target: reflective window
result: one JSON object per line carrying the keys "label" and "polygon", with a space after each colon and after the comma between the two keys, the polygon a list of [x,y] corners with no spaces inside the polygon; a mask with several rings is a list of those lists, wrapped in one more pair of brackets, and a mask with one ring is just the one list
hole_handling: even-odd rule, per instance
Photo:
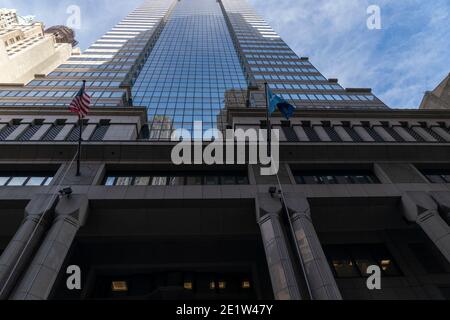
{"label": "reflective window", "polygon": [[13,177],[8,183],[7,185],[10,186],[23,186],[27,180],[29,178],[25,177]]}
{"label": "reflective window", "polygon": [[115,185],[116,179],[118,178],[114,177],[110,176],[111,177],[107,177],[104,184],[107,186],[111,186]]}
{"label": "reflective window", "polygon": [[118,177],[116,181],[115,185],[120,186],[127,186],[131,185],[131,183],[133,179],[132,177]]}
{"label": "reflective window", "polygon": [[189,185],[202,185],[202,176],[191,176],[187,177],[187,179],[186,184]]}
{"label": "reflective window", "polygon": [[168,177],[162,176],[152,177],[152,181],[151,185],[154,186],[163,186],[167,185],[168,179]]}
{"label": "reflective window", "polygon": [[294,171],[294,175],[295,179],[298,184],[375,184],[380,183],[379,179],[370,171],[353,171],[331,170],[315,170],[313,171]]}
{"label": "reflective window", "polygon": [[220,177],[216,176],[206,176],[205,179],[205,185],[219,185],[220,183]]}
{"label": "reflective window", "polygon": [[150,181],[150,177],[136,177],[134,183],[134,185],[139,186],[145,186],[149,185]]}
{"label": "reflective window", "polygon": [[0,186],[4,186],[10,178],[11,177],[0,177]]}
{"label": "reflective window", "polygon": [[443,184],[450,183],[450,170],[421,170],[422,174],[425,175],[429,182]]}
{"label": "reflective window", "polygon": [[26,184],[28,186],[39,186],[43,185],[44,181],[45,181],[46,177],[32,177],[30,178],[29,178]]}
{"label": "reflective window", "polygon": [[33,174],[25,175],[27,174],[21,175],[9,175],[4,173],[0,173],[0,186],[6,186],[10,187],[21,186],[48,186],[52,182],[53,176],[46,173],[42,174]]}
{"label": "reflective window", "polygon": [[184,128],[191,131],[194,121],[202,121],[204,130],[221,126],[225,121],[220,114],[224,106],[225,91],[232,89],[242,89],[247,87],[244,75],[224,17],[221,10],[219,2],[206,0],[188,1],[178,2],[158,40],[133,87],[133,99],[135,105],[147,107],[150,123],[149,128],[150,132],[149,138],[153,140],[169,139],[171,130],[178,128]]}
{"label": "reflective window", "polygon": [[136,175],[123,173],[112,174],[108,174],[105,179],[103,184],[106,186],[157,186],[196,185],[248,185],[249,181],[246,173],[242,172],[236,172],[232,171],[225,174],[217,175],[210,173],[207,174],[198,172],[191,174],[188,173],[176,175],[172,173],[159,173],[137,174]]}

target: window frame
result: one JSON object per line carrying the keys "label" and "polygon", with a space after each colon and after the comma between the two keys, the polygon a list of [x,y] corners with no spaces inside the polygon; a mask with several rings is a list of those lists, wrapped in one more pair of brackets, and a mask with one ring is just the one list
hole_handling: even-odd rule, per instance
{"label": "window frame", "polygon": [[[173,186],[172,182],[176,179],[180,179],[181,183],[174,185],[181,186],[215,186],[246,185],[250,185],[250,180],[247,172],[241,171],[232,171],[228,172],[224,171],[220,172],[207,172],[191,171],[175,174],[172,172],[163,171],[159,172],[155,171],[155,172],[115,172],[114,171],[110,173],[106,173],[101,183],[102,186],[110,187],[123,186],[158,186],[158,184],[153,184],[154,178],[166,178],[166,182],[163,186]],[[137,178],[146,178],[149,177],[149,185],[136,185],[135,183]],[[118,179],[121,179],[129,178],[129,184],[123,185],[117,185]],[[194,178],[199,179],[200,184],[189,184],[189,178]],[[207,178],[214,178],[219,184],[207,184]],[[229,178],[228,182],[225,181]]]}
{"label": "window frame", "polygon": [[[362,270],[360,269],[358,261],[366,260],[375,262],[375,264],[380,268],[382,276],[388,278],[394,278],[403,277],[404,275],[395,258],[384,243],[380,243],[374,244],[338,244],[324,245],[324,251],[331,270],[336,279],[363,279],[368,278],[371,274],[364,274]],[[359,274],[357,275],[347,277],[339,276],[334,266],[334,261],[338,260],[332,256],[338,257],[339,255],[343,257],[340,260],[347,260],[351,262],[354,270]],[[390,265],[396,272],[395,274],[391,274],[383,269],[382,261],[390,261]],[[359,257],[357,254],[358,250],[361,253]]]}
{"label": "window frame", "polygon": [[[317,169],[319,170],[292,170],[292,174],[297,185],[343,185],[347,184],[351,185],[372,184],[381,184],[380,180],[374,172],[370,170],[347,170],[335,169],[337,170],[329,169],[323,170]],[[359,178],[366,180],[365,182],[358,182]],[[316,181],[316,183],[309,183],[309,181]],[[342,182],[345,180],[348,182],[346,183]],[[331,177],[334,179],[327,179]],[[328,182],[332,181],[332,183]]]}

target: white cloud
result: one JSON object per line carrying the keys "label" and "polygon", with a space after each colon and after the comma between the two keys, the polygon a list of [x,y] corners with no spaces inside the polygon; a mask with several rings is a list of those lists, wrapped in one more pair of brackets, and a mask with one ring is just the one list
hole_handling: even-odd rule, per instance
{"label": "white cloud", "polygon": [[[410,0],[398,1],[382,0],[376,1],[356,0],[249,0],[300,56],[309,56],[314,64],[328,77],[338,77],[345,87],[372,87],[379,97],[392,107],[404,107],[413,108],[419,105],[424,91],[432,89],[450,72],[450,42],[446,40],[450,31],[449,15],[450,4],[447,0],[426,1]],[[366,28],[367,6],[375,4],[381,7],[383,29],[371,31]]]}
{"label": "white cloud", "polygon": [[[375,93],[391,107],[417,107],[422,99],[423,92],[434,88],[450,71],[450,42],[447,37],[450,32],[450,4],[448,0],[423,1],[418,0],[261,0],[249,0],[300,56],[309,56],[318,69],[327,77],[337,77],[345,87],[373,87]],[[49,0],[0,0],[0,7],[19,8],[21,15],[35,14],[48,25],[63,24],[67,18],[66,7],[72,4],[79,4],[82,9],[82,29],[76,32],[83,48],[87,47],[143,0],[114,1],[106,0],[65,0],[61,1]],[[370,31],[366,28],[367,6],[374,4],[381,6],[383,30]]]}

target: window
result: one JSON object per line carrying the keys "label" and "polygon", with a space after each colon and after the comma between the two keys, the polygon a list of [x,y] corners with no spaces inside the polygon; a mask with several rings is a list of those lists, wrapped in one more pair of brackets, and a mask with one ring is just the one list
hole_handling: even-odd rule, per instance
{"label": "window", "polygon": [[361,244],[359,245],[332,245],[324,246],[324,250],[332,270],[337,278],[363,278],[369,276],[366,272],[368,267],[374,265],[379,266],[382,272],[382,275],[386,277],[397,277],[403,275],[385,245],[381,244]]}
{"label": "window", "polygon": [[126,186],[131,185],[132,181],[133,181],[133,177],[118,177],[115,183],[115,185],[120,186]]}
{"label": "window", "polygon": [[39,186],[43,185],[46,179],[46,177],[30,177],[26,184],[28,186]]}
{"label": "window", "polygon": [[26,177],[12,177],[7,184],[9,186],[23,186],[25,183],[27,179]]}
{"label": "window", "polygon": [[450,170],[421,170],[421,173],[432,183],[439,183],[441,184],[450,183]]}
{"label": "window", "polygon": [[250,273],[245,271],[229,272],[220,272],[197,270],[181,269],[173,271],[153,271],[137,273],[138,274],[129,273],[125,275],[121,274],[98,274],[93,281],[94,287],[92,299],[107,299],[121,297],[128,297],[136,299],[148,297],[168,286],[189,292],[190,299],[207,299],[207,300],[220,298],[239,299],[257,299],[254,295],[254,283]]}
{"label": "window", "polygon": [[108,174],[104,181],[104,186],[165,186],[188,185],[192,186],[197,185],[245,185],[249,184],[248,178],[246,174],[239,172],[227,172],[220,175],[200,173],[184,174],[177,174],[162,172],[155,172],[146,174],[132,175],[120,173],[114,174]]}
{"label": "window", "polygon": [[39,130],[42,126],[41,124],[32,124],[34,125],[30,125],[25,131],[18,139],[20,141],[30,141],[30,140]]}
{"label": "window", "polygon": [[186,185],[202,185],[202,176],[190,176],[186,178]]}
{"label": "window", "polygon": [[106,186],[114,186],[116,182],[116,179],[118,178],[111,176],[110,176],[106,178],[104,184]]}
{"label": "window", "polygon": [[136,177],[134,183],[134,185],[139,186],[146,186],[150,184],[150,177]]}
{"label": "window", "polygon": [[0,187],[3,186],[11,187],[18,186],[49,186],[53,179],[53,174],[48,173],[44,172],[37,173],[23,174],[9,174],[0,172]]}
{"label": "window", "polygon": [[428,273],[433,274],[439,274],[448,273],[450,270],[450,265],[438,250],[433,245],[425,243],[415,243],[408,246],[422,266]]}
{"label": "window", "polygon": [[364,170],[348,170],[314,170],[312,171],[294,171],[294,176],[297,184],[376,184],[381,182],[379,180],[372,172]]}

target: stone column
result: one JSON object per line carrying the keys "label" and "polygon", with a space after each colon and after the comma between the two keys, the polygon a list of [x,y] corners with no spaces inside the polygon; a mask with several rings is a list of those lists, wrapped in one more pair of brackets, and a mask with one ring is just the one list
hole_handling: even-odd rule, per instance
{"label": "stone column", "polygon": [[424,192],[405,192],[402,197],[402,201],[404,213],[405,216],[408,221],[417,223],[432,241],[448,261],[450,262],[450,227],[442,218],[439,214],[438,209],[438,204],[432,199],[430,195]]}
{"label": "stone column", "polygon": [[296,194],[285,194],[286,205],[291,213],[291,220],[294,231],[294,238],[297,242],[303,262],[308,283],[309,283],[313,300],[342,300],[341,294],[327,260],[321,244],[312,222],[310,208],[308,201],[305,197],[299,196]]}
{"label": "stone column", "polygon": [[258,222],[260,226],[262,237],[264,247],[274,295],[276,300],[298,300],[302,299],[295,274],[294,267],[292,263],[279,215],[282,208],[279,199],[273,199],[267,194],[262,194],[258,196]]}
{"label": "stone column", "polygon": [[59,273],[62,272],[61,268],[72,245],[74,239],[79,229],[84,223],[87,217],[88,211],[88,198],[84,195],[72,195],[68,197],[61,198],[55,209],[55,219],[42,244],[21,281],[11,296],[11,300],[44,300],[48,299]]}
{"label": "stone column", "polygon": [[430,192],[431,197],[435,200],[438,205],[440,213],[441,213],[442,217],[446,220],[449,225],[450,223],[450,192],[446,191],[432,191],[434,192]]}
{"label": "stone column", "polygon": [[0,300],[7,299],[10,293],[15,285],[17,280],[24,270],[32,258],[35,251],[41,242],[44,234],[52,218],[52,215],[57,199],[54,195],[42,194],[34,197],[29,203],[25,209],[25,216],[21,225],[0,258]]}

